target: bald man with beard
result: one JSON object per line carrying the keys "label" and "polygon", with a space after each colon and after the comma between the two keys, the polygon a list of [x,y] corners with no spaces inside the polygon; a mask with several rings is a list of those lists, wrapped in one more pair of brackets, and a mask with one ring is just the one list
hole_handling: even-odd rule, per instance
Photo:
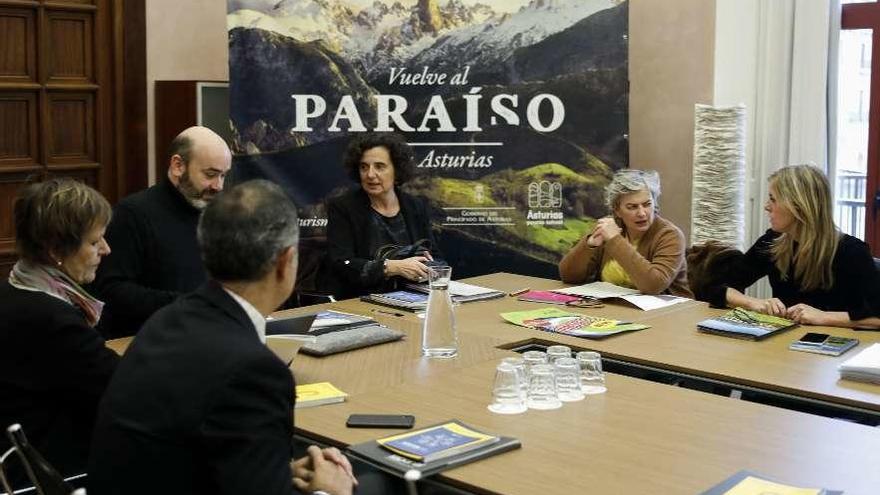
{"label": "bald man with beard", "polygon": [[196,238],[196,230],[200,214],[214,196],[223,189],[225,178],[231,167],[231,151],[221,137],[206,127],[190,127],[182,132],[172,141],[169,151],[169,166],[167,176],[154,186],[125,198],[115,206],[105,237],[112,250],[111,254],[102,262],[92,289],[106,304],[98,327],[107,338],[134,335],[149,316],[184,293],[193,291],[207,280]]}

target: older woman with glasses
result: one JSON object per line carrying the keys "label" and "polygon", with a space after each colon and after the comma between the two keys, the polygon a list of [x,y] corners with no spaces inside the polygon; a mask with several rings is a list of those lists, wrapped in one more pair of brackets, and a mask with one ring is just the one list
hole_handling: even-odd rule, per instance
{"label": "older woman with glasses", "polygon": [[[36,449],[65,476],[84,472],[97,404],[118,362],[118,356],[106,347],[104,340],[94,328],[100,317],[103,304],[83,289],[82,285],[92,281],[101,259],[111,251],[102,236],[111,216],[111,206],[97,191],[80,182],[69,179],[53,179],[24,187],[13,205],[18,259],[7,279],[0,284],[0,428],[19,422]],[[0,440],[0,454],[10,446],[4,434]],[[23,472],[10,474],[16,484],[23,479]]]}
{"label": "older woman with glasses", "polygon": [[598,219],[592,230],[573,246],[559,264],[560,278],[567,283],[579,283],[602,281],[637,289],[645,294],[669,294],[688,297],[693,297],[687,283],[685,255],[685,239],[680,229],[657,214],[657,200],[660,194],[659,175],[654,171],[626,169],[617,172],[606,189],[606,203],[613,216]]}

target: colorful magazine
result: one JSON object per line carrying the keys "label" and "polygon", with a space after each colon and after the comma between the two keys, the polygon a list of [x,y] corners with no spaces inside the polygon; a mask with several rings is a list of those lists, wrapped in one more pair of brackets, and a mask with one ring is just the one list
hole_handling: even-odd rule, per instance
{"label": "colorful magazine", "polygon": [[544,308],[535,310],[502,313],[501,317],[507,321],[516,325],[556,333],[586,338],[599,338],[623,332],[639,330],[650,327],[647,325],[621,321],[602,317],[592,316],[569,312],[556,308]]}
{"label": "colorful magazine", "polygon": [[700,321],[697,325],[698,330],[705,333],[709,333],[750,340],[759,340],[780,332],[797,326],[796,322],[783,318],[760,313],[740,308],[736,308],[719,316]]}

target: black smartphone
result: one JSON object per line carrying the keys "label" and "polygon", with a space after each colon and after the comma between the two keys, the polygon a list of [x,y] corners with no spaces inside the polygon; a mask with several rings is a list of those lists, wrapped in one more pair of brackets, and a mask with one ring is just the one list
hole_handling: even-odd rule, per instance
{"label": "black smartphone", "polygon": [[353,428],[393,428],[408,429],[413,427],[415,419],[413,415],[391,414],[352,414],[347,418],[346,426]]}
{"label": "black smartphone", "polygon": [[823,344],[829,336],[829,334],[809,332],[798,339],[798,343],[811,345],[815,345],[819,346]]}

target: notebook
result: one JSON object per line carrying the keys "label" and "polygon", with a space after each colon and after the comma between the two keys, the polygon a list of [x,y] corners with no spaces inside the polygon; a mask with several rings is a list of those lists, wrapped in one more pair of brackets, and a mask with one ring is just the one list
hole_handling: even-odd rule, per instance
{"label": "notebook", "polygon": [[566,294],[562,294],[554,291],[542,291],[530,290],[518,296],[517,299],[521,301],[543,303],[561,305],[566,305],[576,303],[583,300],[583,298]]}
{"label": "notebook", "polygon": [[295,409],[313,407],[328,404],[344,402],[348,395],[334,386],[329,382],[318,382],[309,384],[297,385],[295,389],[296,398],[295,405]]}
{"label": "notebook", "polygon": [[388,472],[401,477],[406,475],[408,479],[417,479],[501,453],[521,447],[520,441],[511,437],[489,435],[474,429],[456,420],[452,420],[440,424],[405,433],[366,442],[349,447],[348,453],[357,458]]}
{"label": "notebook", "polygon": [[709,333],[750,340],[758,340],[766,338],[777,333],[798,326],[794,321],[739,308],[736,308],[722,315],[701,321],[696,325],[700,332]]}
{"label": "notebook", "polygon": [[769,494],[776,495],[840,495],[844,492],[818,488],[806,488],[780,483],[748,471],[744,470],[738,472],[699,495],[765,495]]}
{"label": "notebook", "polygon": [[415,312],[427,309],[428,294],[418,292],[403,290],[399,290],[386,293],[376,294],[370,294],[359,298],[363,301]]}
{"label": "notebook", "polygon": [[[456,281],[449,281],[448,290],[454,302],[462,303],[500,298],[506,296],[503,292],[479,286]],[[405,288],[426,294],[430,292],[429,284],[418,284],[409,282],[405,284]]]}
{"label": "notebook", "polygon": [[369,346],[398,340],[405,336],[403,332],[381,325],[371,318],[363,316],[327,310],[317,314],[267,320],[266,332],[267,337],[305,340],[306,344],[300,348],[303,353],[315,356],[325,356]]}

